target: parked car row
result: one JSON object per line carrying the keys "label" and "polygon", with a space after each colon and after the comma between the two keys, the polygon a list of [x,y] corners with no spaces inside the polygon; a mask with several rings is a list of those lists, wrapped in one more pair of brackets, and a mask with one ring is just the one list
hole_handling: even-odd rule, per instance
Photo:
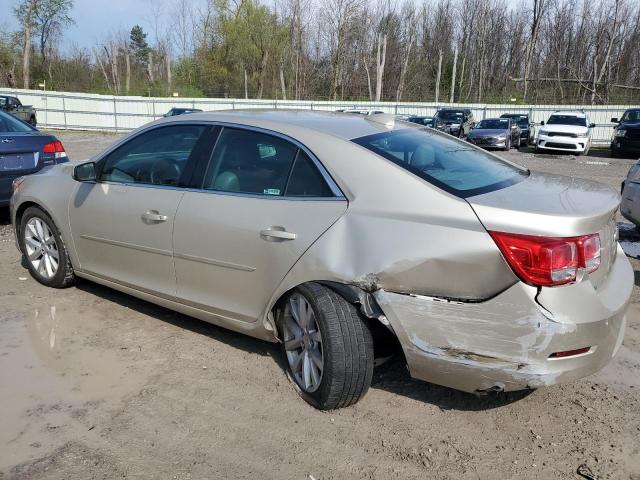
{"label": "parked car row", "polygon": [[[441,108],[434,116],[402,115],[397,116],[402,120],[430,127],[469,141],[481,147],[490,149],[495,148],[506,149],[534,144],[535,152],[554,151],[584,155],[588,154],[592,144],[593,130],[596,126],[585,112],[577,111],[557,111],[552,113],[546,122],[540,122],[540,129],[536,137],[535,126],[527,114],[511,113],[502,114],[499,118],[488,118],[476,123],[470,109]],[[640,109],[628,109],[620,119],[612,117],[611,122],[615,124],[611,145],[611,153],[614,157],[631,154],[640,154]]]}

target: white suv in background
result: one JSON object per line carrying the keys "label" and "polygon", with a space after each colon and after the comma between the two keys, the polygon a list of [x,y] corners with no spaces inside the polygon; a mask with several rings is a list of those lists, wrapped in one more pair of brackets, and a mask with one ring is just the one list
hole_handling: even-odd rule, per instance
{"label": "white suv in background", "polygon": [[546,124],[542,121],[536,144],[536,151],[549,150],[569,152],[584,155],[588,153],[591,144],[592,130],[595,126],[584,112],[557,111],[550,116]]}

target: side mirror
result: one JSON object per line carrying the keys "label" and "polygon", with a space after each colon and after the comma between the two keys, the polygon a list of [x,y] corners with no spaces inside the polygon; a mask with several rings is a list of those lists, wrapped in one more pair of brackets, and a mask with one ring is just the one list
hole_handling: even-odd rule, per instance
{"label": "side mirror", "polygon": [[541,124],[542,126],[546,124],[545,123],[544,120],[540,122],[540,126]]}
{"label": "side mirror", "polygon": [[611,123],[619,123],[619,122],[618,118],[614,118],[616,117],[612,118],[611,119]]}
{"label": "side mirror", "polygon": [[94,162],[88,162],[75,166],[73,172],[73,177],[75,181],[82,182],[96,182],[96,166]]}
{"label": "side mirror", "polygon": [[591,123],[589,126],[589,128],[595,128],[596,126],[596,124],[595,123]]}

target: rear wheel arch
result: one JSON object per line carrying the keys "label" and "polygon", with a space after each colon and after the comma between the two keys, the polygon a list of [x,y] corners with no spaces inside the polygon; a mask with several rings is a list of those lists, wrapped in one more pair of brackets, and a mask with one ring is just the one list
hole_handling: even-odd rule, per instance
{"label": "rear wheel arch", "polygon": [[325,410],[344,407],[354,404],[365,395],[371,383],[374,364],[373,338],[369,324],[357,308],[334,290],[322,283],[305,282],[286,292],[278,303],[276,323],[281,333],[281,342],[286,372],[301,397],[314,407]]}
{"label": "rear wheel arch", "polygon": [[392,353],[402,351],[395,333],[386,320],[386,316],[376,300],[373,294],[355,285],[335,281],[321,280],[310,280],[298,284],[283,292],[274,303],[270,310],[275,323],[274,335],[278,341],[282,342],[282,332],[279,331],[278,316],[289,296],[299,288],[309,284],[318,284],[328,288],[354,306],[362,317],[367,321],[374,339],[374,357],[379,358],[386,358]]}

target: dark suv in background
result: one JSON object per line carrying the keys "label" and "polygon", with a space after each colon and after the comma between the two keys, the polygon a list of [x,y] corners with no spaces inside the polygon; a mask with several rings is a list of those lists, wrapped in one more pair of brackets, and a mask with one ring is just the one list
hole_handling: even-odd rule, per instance
{"label": "dark suv in background", "polygon": [[500,118],[510,118],[514,122],[516,122],[520,131],[520,146],[526,146],[532,143],[535,137],[534,126],[531,122],[528,114],[507,113],[501,115]]}
{"label": "dark suv in background", "polygon": [[613,137],[611,143],[611,154],[615,157],[630,154],[640,154],[640,109],[632,109],[626,110],[620,119],[612,118],[610,122],[618,124],[614,128]]}
{"label": "dark suv in background", "polygon": [[469,109],[442,108],[436,112],[436,114],[434,118],[438,124],[437,129],[460,138],[465,138],[475,125],[475,121],[472,111]]}

